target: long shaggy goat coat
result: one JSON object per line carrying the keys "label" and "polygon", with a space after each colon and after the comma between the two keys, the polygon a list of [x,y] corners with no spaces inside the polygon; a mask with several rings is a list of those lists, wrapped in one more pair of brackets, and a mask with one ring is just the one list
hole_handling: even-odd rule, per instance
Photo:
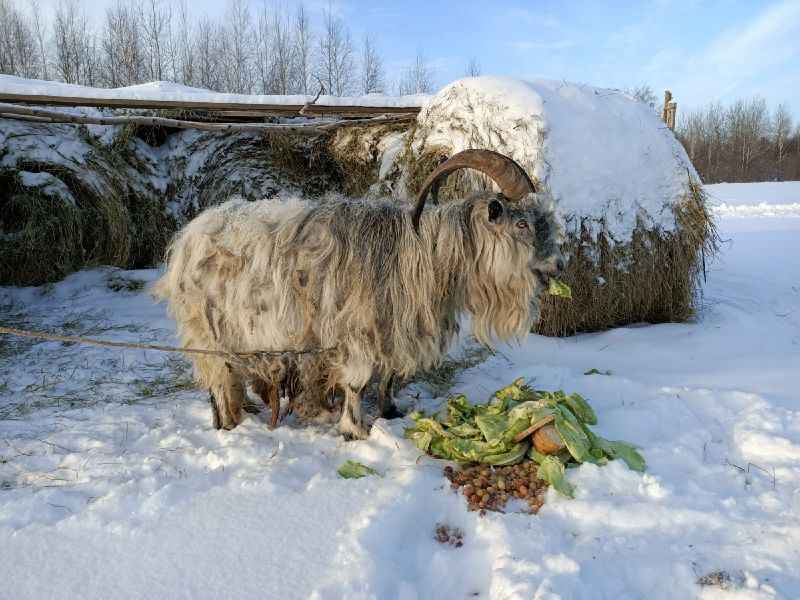
{"label": "long shaggy goat coat", "polygon": [[[233,200],[202,213],[179,233],[169,249],[166,272],[156,285],[157,298],[167,300],[184,346],[237,352],[317,348],[336,348],[326,354],[264,361],[256,367],[244,367],[215,356],[193,355],[197,380],[211,391],[218,427],[233,428],[239,421],[246,377],[278,382],[291,363],[310,380],[324,370],[331,382],[346,391],[342,433],[362,437],[368,433],[361,425],[360,394],[374,372],[393,373],[402,377],[440,362],[456,330],[460,313],[471,314],[475,337],[490,344],[491,338],[525,337],[539,316],[539,297],[543,287],[541,272],[558,274],[563,267],[551,208],[542,210],[532,195],[523,204],[512,204],[486,194],[432,208],[423,213],[418,232],[413,228],[407,210],[395,204],[328,199],[312,203],[293,199],[252,202]],[[308,380],[304,389],[315,389]]]}

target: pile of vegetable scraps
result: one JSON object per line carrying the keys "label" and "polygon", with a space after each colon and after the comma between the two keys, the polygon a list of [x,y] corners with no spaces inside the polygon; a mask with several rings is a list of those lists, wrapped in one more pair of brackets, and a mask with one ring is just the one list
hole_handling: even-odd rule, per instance
{"label": "pile of vegetable scraps", "polygon": [[[564,479],[565,469],[587,462],[604,466],[609,460],[622,459],[632,470],[645,471],[645,462],[634,445],[621,441],[608,440],[593,433],[588,426],[597,424],[597,417],[588,402],[577,393],[566,395],[563,391],[550,392],[534,389],[524,383],[523,378],[495,393],[486,405],[473,405],[461,394],[448,399],[448,417],[426,416],[420,411],[410,414],[415,424],[405,430],[405,435],[418,448],[436,457],[454,461],[463,466],[477,464],[495,467],[534,462],[537,479],[548,484],[567,497],[572,497],[573,487]],[[479,494],[475,508],[504,506],[504,489],[497,499],[498,490],[489,484],[488,497],[481,507],[484,494]],[[454,485],[465,485],[465,492],[475,492],[477,486],[467,486],[458,478],[449,476]]]}

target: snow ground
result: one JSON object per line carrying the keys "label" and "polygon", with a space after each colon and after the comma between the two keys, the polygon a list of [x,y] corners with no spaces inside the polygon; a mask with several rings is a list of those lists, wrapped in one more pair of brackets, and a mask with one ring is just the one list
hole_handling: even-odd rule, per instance
{"label": "snow ground", "polygon": [[[698,319],[690,324],[637,325],[559,340],[534,336],[462,374],[455,388],[477,402],[519,376],[530,378],[538,388],[581,392],[597,410],[600,434],[641,444],[649,471],[635,474],[616,461],[601,469],[588,464],[570,472],[577,498],[567,501],[551,490],[539,515],[467,512],[463,498],[451,492],[437,461],[423,457],[402,436],[403,421],[377,421],[369,440],[345,443],[330,422],[291,422],[269,432],[267,414],[251,415],[233,432],[212,431],[206,395],[190,388],[186,363],[172,355],[0,338],[0,496],[0,596],[10,598],[205,597],[330,598],[800,598],[800,390],[800,217],[773,208],[800,201],[800,195],[765,183],[745,198],[735,186],[709,186],[717,204],[766,206],[744,219],[717,209],[724,254],[710,265]],[[102,269],[74,274],[59,284],[37,288],[0,288],[0,321],[6,326],[60,331],[115,340],[169,341],[173,328],[162,306],[153,306],[138,282],[153,282],[156,272]],[[344,481],[335,471],[348,458],[374,466],[382,476]],[[409,386],[399,395],[402,407],[443,405],[422,387]],[[460,528],[466,535],[461,549],[434,540],[438,523]],[[582,374],[592,368],[613,371],[611,376]]]}
{"label": "snow ground", "polygon": [[[790,223],[795,219],[800,218],[800,182],[767,182],[763,183],[748,183],[716,184],[705,186],[709,193],[716,212],[719,217],[729,219],[749,219],[754,217],[758,223],[763,217],[778,218],[788,218]],[[774,221],[770,226],[775,226]]]}

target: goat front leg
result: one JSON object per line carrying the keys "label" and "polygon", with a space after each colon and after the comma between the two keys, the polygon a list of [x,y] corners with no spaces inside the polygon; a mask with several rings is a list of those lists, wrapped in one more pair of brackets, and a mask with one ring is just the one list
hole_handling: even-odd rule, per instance
{"label": "goat front leg", "polygon": [[225,429],[229,430],[234,428],[242,421],[242,408],[246,396],[244,383],[241,377],[236,373],[230,365],[225,364],[217,367],[217,376],[210,387],[210,397],[213,418],[212,422],[215,429]]}
{"label": "goat front leg", "polygon": [[404,415],[397,407],[394,401],[394,390],[395,374],[390,372],[382,374],[381,378],[378,385],[378,400],[380,415],[384,418],[389,419],[402,418]]}
{"label": "goat front leg", "polygon": [[371,431],[362,424],[361,403],[364,387],[356,388],[347,385],[345,392],[345,396],[342,415],[339,424],[340,433],[349,441],[355,439],[364,439],[368,438]]}

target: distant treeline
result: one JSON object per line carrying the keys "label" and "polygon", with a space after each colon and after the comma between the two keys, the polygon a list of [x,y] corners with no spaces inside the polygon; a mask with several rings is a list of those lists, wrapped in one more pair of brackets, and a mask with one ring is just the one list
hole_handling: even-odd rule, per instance
{"label": "distant treeline", "polygon": [[682,115],[679,108],[676,135],[683,144],[702,180],[707,183],[782,180],[800,180],[800,124],[794,123],[792,114],[787,104],[779,104],[771,114],[763,97],[734,100],[728,105],[717,102]]}
{"label": "distant treeline", "polygon": [[[763,97],[754,97],[746,99],[737,99],[728,104],[715,102],[703,108],[683,112],[678,108],[675,135],[682,143],[704,183],[800,180],[800,123],[795,124],[788,104],[782,102],[771,114]],[[659,99],[652,87],[648,85],[642,85],[633,89],[622,90],[660,113]]]}
{"label": "distant treeline", "polygon": [[[382,92],[402,94],[435,92],[435,74],[424,54],[419,51],[409,67],[393,82],[387,81],[383,60],[374,36],[368,32],[356,42],[346,22],[327,5],[323,5],[321,29],[313,30],[302,2],[289,9],[281,3],[264,3],[254,10],[246,0],[229,0],[222,16],[190,17],[185,0],[176,5],[159,0],[119,0],[102,14],[89,18],[80,0],[60,0],[48,22],[36,1],[0,0],[0,73],[100,87],[120,87],[163,79],[216,91],[246,94],[316,94],[322,85],[326,93],[342,96]],[[480,71],[473,60],[467,69]]]}

